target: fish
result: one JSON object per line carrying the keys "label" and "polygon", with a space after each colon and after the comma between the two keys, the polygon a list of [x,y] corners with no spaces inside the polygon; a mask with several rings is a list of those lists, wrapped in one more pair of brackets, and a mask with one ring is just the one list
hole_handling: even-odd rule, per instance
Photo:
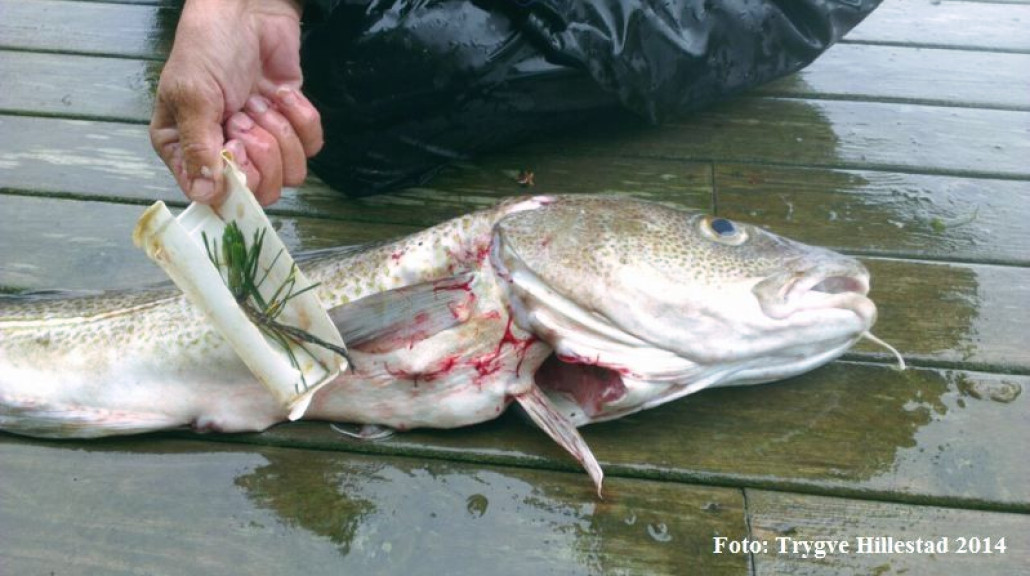
{"label": "fish", "polygon": [[[857,259],[783,238],[756,226],[691,210],[624,196],[596,195],[537,195],[509,199],[392,242],[315,251],[297,258],[347,345],[352,366],[315,394],[304,419],[375,426],[401,431],[417,428],[455,428],[492,420],[514,404],[583,466],[600,492],[604,473],[577,428],[622,417],[710,388],[771,382],[807,372],[840,356],[863,337],[882,343],[869,332],[877,318],[868,271]],[[187,427],[204,432],[259,432],[286,420],[286,411],[249,371],[221,336],[176,288],[168,286],[81,294],[57,292],[0,297],[0,429],[16,434],[48,438],[90,438]]]}

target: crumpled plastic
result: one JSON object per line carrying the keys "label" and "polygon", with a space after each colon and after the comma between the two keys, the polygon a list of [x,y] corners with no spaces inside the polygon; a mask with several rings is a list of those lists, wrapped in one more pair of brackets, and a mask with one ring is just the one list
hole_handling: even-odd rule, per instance
{"label": "crumpled plastic", "polygon": [[491,0],[472,2],[461,0],[308,0],[301,57],[305,76],[305,92],[321,112],[326,139],[323,151],[310,161],[311,170],[333,187],[355,197],[423,183],[444,165],[551,131],[571,128],[622,106],[651,123],[666,121],[802,68],[838,40],[878,5],[880,0]]}

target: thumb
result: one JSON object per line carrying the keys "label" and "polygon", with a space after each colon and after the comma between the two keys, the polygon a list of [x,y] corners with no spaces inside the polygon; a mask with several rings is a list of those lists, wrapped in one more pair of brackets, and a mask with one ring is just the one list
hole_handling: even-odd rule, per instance
{"label": "thumb", "polygon": [[224,144],[223,130],[220,122],[221,112],[218,100],[212,101],[194,93],[181,97],[173,108],[173,112],[179,131],[180,148],[183,158],[187,179],[187,195],[190,199],[199,203],[212,204],[220,202],[224,194],[222,176],[220,151]]}

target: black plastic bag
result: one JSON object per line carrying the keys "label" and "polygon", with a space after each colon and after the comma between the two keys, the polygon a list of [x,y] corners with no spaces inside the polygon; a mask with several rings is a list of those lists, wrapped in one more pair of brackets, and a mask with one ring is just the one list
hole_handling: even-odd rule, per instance
{"label": "black plastic bag", "polygon": [[327,144],[311,162],[311,169],[333,187],[356,197],[423,182],[444,165],[545,132],[572,126],[622,105],[651,122],[659,122],[800,69],[841,37],[877,6],[880,0],[583,0],[497,1],[421,0],[368,1],[308,0],[302,51],[306,93],[321,111]]}

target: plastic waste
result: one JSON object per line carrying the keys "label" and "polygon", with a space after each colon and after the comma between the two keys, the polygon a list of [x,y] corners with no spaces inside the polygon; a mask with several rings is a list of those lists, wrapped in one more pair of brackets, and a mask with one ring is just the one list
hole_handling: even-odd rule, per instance
{"label": "plastic waste", "polygon": [[134,243],[165,271],[195,307],[201,310],[251,371],[289,412],[289,420],[295,420],[303,416],[315,392],[335,378],[348,365],[342,357],[329,349],[284,337],[274,338],[267,325],[255,323],[229,288],[227,264],[221,255],[224,232],[229,224],[236,226],[246,240],[261,237],[260,251],[252,243],[245,248],[254,250],[254,283],[263,300],[276,304],[275,320],[281,324],[322,340],[342,349],[344,344],[328,313],[311,288],[311,283],[295,265],[262,209],[246,186],[246,177],[236,166],[229,155],[223,152],[227,196],[221,204],[214,206],[193,203],[178,216],[173,215],[163,202],[159,201],[150,206],[139,219],[133,234]]}
{"label": "plastic waste", "polygon": [[446,164],[548,132],[570,128],[589,119],[607,116],[620,106],[653,123],[664,121],[800,69],[838,40],[878,5],[880,0],[492,0],[472,2],[461,0],[308,0],[306,7],[302,55],[306,92],[320,110],[326,134],[325,149],[310,162],[313,171],[332,186],[355,197],[421,183]]}

